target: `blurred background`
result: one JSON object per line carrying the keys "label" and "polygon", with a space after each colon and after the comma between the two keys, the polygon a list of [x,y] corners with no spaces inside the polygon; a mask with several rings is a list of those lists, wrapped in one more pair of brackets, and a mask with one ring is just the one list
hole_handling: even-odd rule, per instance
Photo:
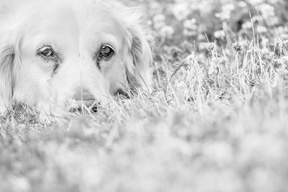
{"label": "blurred background", "polygon": [[[225,45],[235,41],[257,38],[264,44],[272,37],[275,37],[283,39],[288,39],[288,31],[287,27],[288,13],[288,1],[282,0],[197,0],[175,0],[161,1],[146,1],[149,14],[151,19],[148,23],[155,32],[157,37],[161,39],[166,38],[167,42],[173,44],[178,44],[184,40],[187,40],[199,42],[216,41],[220,44]],[[201,49],[201,45],[197,48]]]}

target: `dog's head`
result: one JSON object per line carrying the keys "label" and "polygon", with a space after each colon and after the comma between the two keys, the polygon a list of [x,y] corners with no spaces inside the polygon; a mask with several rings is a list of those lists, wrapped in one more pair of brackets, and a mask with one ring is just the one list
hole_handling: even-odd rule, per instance
{"label": "dog's head", "polygon": [[85,1],[77,0],[53,0],[49,1],[39,0],[2,0],[0,4],[0,111],[9,108],[15,102],[23,102],[36,107],[40,110],[53,111],[57,107],[64,108],[70,99],[85,101],[97,100],[104,103],[108,95],[114,95],[120,92],[125,93],[138,88],[148,89],[150,85],[149,65],[151,61],[151,52],[140,24],[141,12],[113,1],[89,0]]}

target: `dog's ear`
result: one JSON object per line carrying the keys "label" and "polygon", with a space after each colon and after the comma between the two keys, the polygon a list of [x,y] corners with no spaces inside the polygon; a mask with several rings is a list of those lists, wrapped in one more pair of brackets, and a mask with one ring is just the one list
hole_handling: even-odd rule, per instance
{"label": "dog's ear", "polygon": [[14,34],[17,28],[18,24],[16,17],[14,17],[14,10],[20,2],[24,4],[24,1],[12,0],[0,0],[0,114],[4,112],[8,109],[12,108],[13,91],[14,89],[16,72],[15,61],[15,57],[16,53],[19,48],[15,46],[20,36],[19,37]]}
{"label": "dog's ear", "polygon": [[138,88],[142,88],[148,91],[151,91],[151,85],[152,79],[150,72],[150,68],[152,61],[152,57],[151,50],[143,32],[143,28],[140,24],[140,20],[135,20],[128,24],[128,31],[126,34],[128,41],[128,46],[129,50],[128,53],[128,57],[125,62],[127,79],[129,86],[132,91]]}
{"label": "dog's ear", "polygon": [[2,46],[4,47],[0,47],[0,113],[6,111],[6,110],[11,108],[12,104],[13,91],[14,83],[14,77],[13,73],[14,69],[13,62],[14,64],[14,56],[15,58],[14,50],[12,47],[6,46]]}

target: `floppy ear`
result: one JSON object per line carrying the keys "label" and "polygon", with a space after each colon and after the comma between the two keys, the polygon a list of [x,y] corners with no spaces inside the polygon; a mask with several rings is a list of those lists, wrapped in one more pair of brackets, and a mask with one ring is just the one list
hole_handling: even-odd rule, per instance
{"label": "floppy ear", "polygon": [[18,47],[13,47],[18,43],[16,42],[19,37],[14,34],[16,27],[18,23],[15,16],[14,18],[14,8],[18,7],[20,3],[24,3],[24,1],[14,0],[0,0],[0,114],[4,112],[8,109],[12,109],[13,91],[15,83],[16,70],[15,63],[15,57],[16,53],[15,48],[18,49]]}
{"label": "floppy ear", "polygon": [[129,46],[128,57],[125,63],[126,69],[126,73],[127,79],[129,86],[132,91],[138,88],[142,88],[150,92],[151,90],[152,78],[150,72],[150,66],[152,63],[152,57],[151,50],[143,32],[143,30],[140,24],[139,25],[139,20],[137,20],[128,27],[128,32],[126,33],[128,41],[128,48]]}
{"label": "floppy ear", "polygon": [[10,108],[11,108],[12,104],[13,91],[14,83],[13,68],[15,67],[13,66],[14,60],[14,51],[12,47],[4,46],[5,47],[0,47],[0,113],[1,113],[5,111]]}

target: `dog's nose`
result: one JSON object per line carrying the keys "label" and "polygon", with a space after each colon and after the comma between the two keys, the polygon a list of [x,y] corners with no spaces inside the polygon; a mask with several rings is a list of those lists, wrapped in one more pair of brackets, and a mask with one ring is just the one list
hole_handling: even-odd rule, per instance
{"label": "dog's nose", "polygon": [[119,89],[113,94],[116,96],[120,96],[120,95],[127,99],[131,99],[130,98],[129,94],[121,89]]}
{"label": "dog's nose", "polygon": [[93,105],[90,109],[90,111],[94,113],[98,112],[98,108],[97,105]]}
{"label": "dog's nose", "polygon": [[69,110],[71,112],[79,112],[83,113],[85,111],[97,112],[97,109],[98,103],[95,98],[91,93],[90,91],[82,87],[78,87],[80,88],[77,88],[74,94],[71,99],[71,102],[67,102],[73,104],[68,104]]}
{"label": "dog's nose", "polygon": [[71,112],[77,112],[84,113],[89,111],[93,113],[97,112],[98,111],[98,107],[99,103],[94,100],[76,100],[72,99],[67,102],[68,111]]}

